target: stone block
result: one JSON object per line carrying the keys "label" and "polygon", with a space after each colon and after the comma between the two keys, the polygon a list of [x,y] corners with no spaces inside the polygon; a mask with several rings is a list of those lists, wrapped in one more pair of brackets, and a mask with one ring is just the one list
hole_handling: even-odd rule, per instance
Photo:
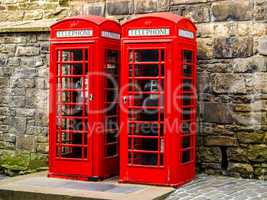
{"label": "stone block", "polygon": [[252,165],[245,163],[231,163],[229,167],[228,171],[234,175],[240,176],[244,178],[253,178],[254,169],[253,169]]}
{"label": "stone block", "polygon": [[251,132],[239,132],[238,131],[237,136],[239,143],[244,144],[261,144],[263,141],[265,135],[263,133]]}
{"label": "stone block", "polygon": [[11,78],[10,83],[11,88],[31,88],[35,87],[35,81],[34,79],[26,78],[22,78],[14,76],[14,77]]}
{"label": "stone block", "polygon": [[21,134],[23,135],[25,133],[26,129],[26,118],[22,117],[14,117],[9,119],[10,132],[14,132],[16,135]]}
{"label": "stone block", "polygon": [[34,10],[30,12],[25,12],[25,14],[23,18],[25,20],[41,20],[43,16],[43,10],[39,9],[35,10]]}
{"label": "stone block", "polygon": [[237,139],[233,137],[229,136],[210,136],[206,138],[205,139],[205,145],[210,146],[228,146],[232,147],[234,146],[238,146]]}
{"label": "stone block", "polygon": [[136,14],[140,14],[144,13],[153,12],[157,11],[157,0],[137,0],[135,1],[134,2],[134,11]]}
{"label": "stone block", "polygon": [[230,93],[237,94],[246,94],[247,90],[246,89],[246,85],[244,77],[243,78],[240,74],[222,73],[215,73],[217,74],[212,74],[211,79],[211,83],[213,92],[221,94],[221,93],[232,94]]}
{"label": "stone block", "polygon": [[81,13],[85,15],[91,15],[104,16],[105,14],[105,3],[103,2],[96,2],[98,3],[94,3],[84,4],[80,6],[82,7],[78,8],[79,13]]}
{"label": "stone block", "polygon": [[248,0],[242,0],[238,1],[228,1],[216,2],[212,4],[211,9],[212,16],[214,21],[218,21],[237,20],[248,20],[252,19],[253,15],[253,4]]}
{"label": "stone block", "polygon": [[236,162],[248,162],[247,150],[243,148],[237,147],[229,147],[227,148],[228,156],[229,160],[234,162],[238,161]]}
{"label": "stone block", "polygon": [[38,153],[42,153],[47,154],[49,150],[49,147],[47,143],[38,143],[37,146],[37,151]]}
{"label": "stone block", "polygon": [[215,58],[227,58],[248,57],[253,55],[253,38],[251,37],[244,37],[240,38],[234,37],[226,38],[228,37],[219,37],[214,39],[214,49],[213,51]]}
{"label": "stone block", "polygon": [[257,162],[265,162],[266,164],[267,160],[267,145],[265,144],[261,144],[257,145],[248,145],[248,158],[250,161]]}
{"label": "stone block", "polygon": [[234,72],[241,73],[245,73],[262,72],[266,72],[267,68],[267,58],[266,58],[262,56],[252,56],[254,57],[246,58],[241,58],[233,59],[232,64],[233,62],[233,68]]}
{"label": "stone block", "polygon": [[171,3],[172,4],[176,5],[177,4],[186,4],[201,3],[205,3],[211,1],[209,0],[172,0]]}
{"label": "stone block", "polygon": [[40,49],[36,47],[28,47],[30,46],[25,47],[19,46],[18,48],[17,46],[16,56],[36,56],[40,54]]}
{"label": "stone block", "polygon": [[36,137],[32,135],[25,135],[21,134],[16,136],[16,148],[20,150],[26,150],[32,152],[36,152]]}
{"label": "stone block", "polygon": [[257,52],[258,50],[259,54],[266,56],[267,56],[267,37],[262,37],[264,38],[260,38],[258,41]]}
{"label": "stone block", "polygon": [[8,65],[7,64],[8,60],[8,56],[5,54],[0,54],[0,67]]}
{"label": "stone block", "polygon": [[263,3],[255,6],[255,12],[254,10],[255,19],[258,20],[266,20],[267,18],[267,3],[266,1]]}
{"label": "stone block", "polygon": [[220,163],[221,161],[221,152],[219,147],[204,147],[202,148],[201,148],[200,152],[201,162],[208,163],[206,162],[211,163]]}
{"label": "stone block", "polygon": [[108,0],[106,4],[107,14],[110,15],[127,15],[131,13],[132,13],[132,1],[127,0],[123,0],[119,1],[109,0],[109,2]]}
{"label": "stone block", "polygon": [[46,33],[41,33],[37,35],[37,40],[40,41],[49,41],[50,34]]}
{"label": "stone block", "polygon": [[202,39],[204,38],[198,38],[198,52],[197,56],[198,54],[198,59],[201,60],[205,60],[212,59],[213,57],[213,43],[212,39],[208,38]]}
{"label": "stone block", "polygon": [[8,22],[6,21],[14,22],[21,21],[23,20],[24,12],[25,11],[16,10],[18,11],[2,11],[1,14],[0,22]]}
{"label": "stone block", "polygon": [[234,122],[232,114],[230,111],[232,110],[231,105],[229,105],[221,103],[210,103],[207,102],[203,103],[203,111],[202,115],[203,119],[205,122],[218,123],[224,123],[222,124],[232,123]]}

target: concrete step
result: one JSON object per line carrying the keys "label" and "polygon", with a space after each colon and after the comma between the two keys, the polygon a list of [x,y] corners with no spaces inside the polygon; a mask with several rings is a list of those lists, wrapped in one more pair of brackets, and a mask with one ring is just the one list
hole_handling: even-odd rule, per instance
{"label": "concrete step", "polygon": [[37,173],[28,175],[11,178],[0,180],[0,200],[121,200],[125,199],[130,200],[140,200],[138,199],[147,200],[157,200],[164,199],[171,193],[175,190],[174,188],[131,184],[121,184],[115,179],[110,179],[100,182],[89,182],[70,180],[51,178],[47,178],[47,172]]}

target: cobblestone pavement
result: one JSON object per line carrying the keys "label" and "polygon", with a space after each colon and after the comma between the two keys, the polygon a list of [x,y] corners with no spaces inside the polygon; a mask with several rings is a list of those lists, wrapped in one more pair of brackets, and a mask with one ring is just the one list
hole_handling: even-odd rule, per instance
{"label": "cobblestone pavement", "polygon": [[166,199],[169,200],[226,200],[267,200],[267,181],[253,180],[233,178],[228,177],[216,176],[199,175],[197,179],[190,183],[178,189]]}

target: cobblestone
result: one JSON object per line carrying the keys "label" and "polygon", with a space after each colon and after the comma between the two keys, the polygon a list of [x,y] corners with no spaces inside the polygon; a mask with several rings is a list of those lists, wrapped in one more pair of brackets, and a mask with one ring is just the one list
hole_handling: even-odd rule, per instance
{"label": "cobblestone", "polygon": [[177,189],[174,193],[169,196],[166,200],[267,200],[267,181],[253,180],[237,178],[226,177],[218,176],[209,176],[201,174],[193,181]]}

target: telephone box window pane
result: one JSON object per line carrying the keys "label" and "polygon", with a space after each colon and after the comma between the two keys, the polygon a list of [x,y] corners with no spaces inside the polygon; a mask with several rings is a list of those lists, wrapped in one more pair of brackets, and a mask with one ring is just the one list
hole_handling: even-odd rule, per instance
{"label": "telephone box window pane", "polygon": [[137,109],[129,109],[129,113],[128,113],[130,122],[131,121],[140,121],[153,122],[153,121],[157,122],[158,120],[163,121],[164,119],[164,115],[163,110],[159,111],[158,109],[146,109],[144,106],[143,108]]}
{"label": "telephone box window pane", "polygon": [[83,151],[82,147],[70,146],[62,146],[61,157],[64,158],[80,158],[78,159],[82,158],[82,151]]}
{"label": "telephone box window pane", "polygon": [[182,130],[184,134],[190,134],[190,121],[183,121],[182,124]]}
{"label": "telephone box window pane", "polygon": [[183,151],[182,154],[182,163],[186,163],[190,161],[190,150],[185,150],[187,151]]}
{"label": "telephone box window pane", "polygon": [[[139,77],[155,77],[159,76],[159,72],[158,71],[159,67],[158,64],[156,64],[150,65],[152,64],[145,65],[141,65],[137,64],[134,66],[135,72],[134,76]],[[133,65],[130,65],[130,69],[132,66]]]}
{"label": "telephone box window pane", "polygon": [[183,72],[185,77],[192,77],[192,66],[188,64],[184,64],[183,67]]}
{"label": "telephone box window pane", "polygon": [[193,57],[193,52],[188,50],[186,50],[182,53],[184,54],[183,59],[184,59],[184,63],[192,63]]}
{"label": "telephone box window pane", "polygon": [[164,130],[164,111],[163,107],[164,101],[164,68],[165,50],[161,49],[156,49],[152,50],[129,50],[129,89],[128,104],[129,108],[128,117],[128,131],[129,137],[128,142],[128,146],[130,153],[128,159],[129,163],[137,165],[156,165],[158,166],[163,165],[164,137],[163,138]]}
{"label": "telephone box window pane", "polygon": [[159,50],[135,50],[134,52],[135,62],[155,62],[159,61]]}
{"label": "telephone box window pane", "polygon": [[87,121],[88,105],[86,101],[88,95],[88,78],[87,74],[88,70],[88,49],[71,49],[65,50],[58,50],[57,95],[57,156],[60,158],[66,158],[87,159],[87,141],[88,119]]}
{"label": "telephone box window pane", "polygon": [[184,108],[186,109],[183,109],[183,120],[190,120],[191,118],[191,116],[192,110],[188,108]]}
{"label": "telephone box window pane", "polygon": [[153,151],[158,151],[159,149],[158,143],[158,139],[153,138],[149,139],[151,138],[129,138],[129,142],[130,146],[129,147],[131,148],[128,148],[132,150],[136,150]]}
{"label": "telephone box window pane", "polygon": [[105,81],[105,95],[104,99],[105,103],[105,111],[106,109],[105,116],[105,156],[108,157],[114,156],[118,155],[118,139],[117,135],[118,131],[118,80],[119,58],[119,51],[117,50],[109,49],[105,49],[105,71],[107,75],[106,77],[105,75],[106,80]]}
{"label": "telephone box window pane", "polygon": [[[135,124],[133,123],[128,125],[128,131],[129,135],[133,135],[150,136],[158,136],[159,125],[157,124],[146,123],[140,124]],[[160,129],[163,133],[163,128],[161,128]]]}
{"label": "telephone box window pane", "polygon": [[158,155],[156,154],[138,153],[136,151],[134,154],[133,160],[133,164],[140,165],[149,165],[154,166],[158,164]]}
{"label": "telephone box window pane", "polygon": [[[82,49],[74,49],[72,50],[63,50],[62,53],[62,61],[81,61],[83,56]],[[86,61],[88,58],[87,54],[85,57]]]}
{"label": "telephone box window pane", "polygon": [[188,106],[186,105],[191,105],[192,104],[192,100],[193,96],[191,95],[184,95],[183,98],[183,105]]}
{"label": "telephone box window pane", "polygon": [[190,142],[191,138],[190,136],[186,136],[188,137],[183,137],[182,148],[187,148],[191,146],[191,140]]}
{"label": "telephone box window pane", "polygon": [[183,90],[186,91],[192,91],[193,89],[192,80],[190,79],[184,79],[183,82]]}

